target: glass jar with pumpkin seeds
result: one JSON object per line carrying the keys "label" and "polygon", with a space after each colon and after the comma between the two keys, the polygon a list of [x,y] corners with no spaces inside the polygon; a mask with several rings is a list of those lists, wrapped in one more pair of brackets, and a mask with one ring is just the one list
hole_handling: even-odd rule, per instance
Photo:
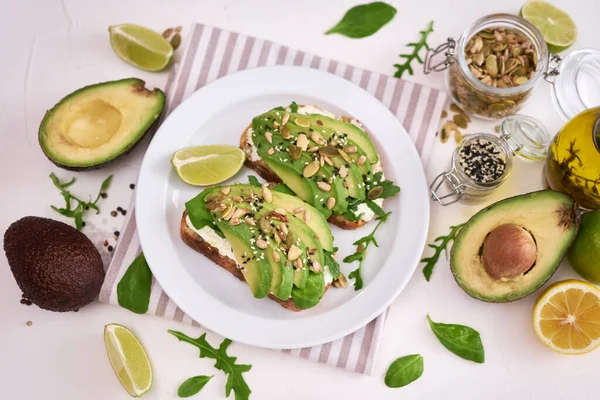
{"label": "glass jar with pumpkin seeds", "polygon": [[[501,119],[518,111],[525,103],[535,85],[547,72],[549,61],[549,52],[542,35],[537,28],[523,18],[508,14],[494,14],[479,19],[469,26],[458,40],[449,38],[447,42],[427,54],[424,67],[424,73],[446,70],[445,82],[451,99],[469,115],[485,119]],[[446,57],[440,60],[437,55],[442,53]]]}

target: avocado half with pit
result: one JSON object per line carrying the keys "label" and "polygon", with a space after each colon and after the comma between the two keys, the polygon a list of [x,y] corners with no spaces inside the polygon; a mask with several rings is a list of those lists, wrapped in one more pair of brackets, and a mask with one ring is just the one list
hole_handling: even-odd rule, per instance
{"label": "avocado half with pit", "polygon": [[462,228],[457,236],[451,252],[451,269],[458,284],[469,295],[480,300],[490,302],[507,302],[520,299],[532,293],[546,282],[556,270],[576,236],[579,224],[579,212],[577,206],[569,196],[555,191],[539,191],[502,200],[483,209],[473,216]]}
{"label": "avocado half with pit", "polygon": [[159,89],[150,90],[145,87],[145,82],[135,77],[121,80],[99,83],[82,88],[68,95],[47,112],[41,123],[39,131],[39,143],[46,156],[59,167],[71,170],[87,170],[97,168],[129,152],[139,142],[163,111],[165,103],[165,94]]}

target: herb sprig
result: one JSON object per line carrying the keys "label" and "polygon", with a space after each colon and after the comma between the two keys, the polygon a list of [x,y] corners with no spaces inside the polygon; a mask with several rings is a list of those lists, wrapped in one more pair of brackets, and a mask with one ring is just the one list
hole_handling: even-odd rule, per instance
{"label": "herb sprig", "polygon": [[230,396],[232,389],[235,393],[235,400],[248,400],[250,395],[251,391],[244,379],[242,374],[250,370],[252,366],[250,365],[236,364],[237,358],[227,355],[227,349],[232,342],[230,339],[225,339],[217,349],[213,347],[206,341],[206,333],[195,339],[188,336],[181,332],[170,330],[167,331],[179,340],[196,346],[200,351],[200,358],[210,358],[216,361],[214,366],[225,373],[227,377],[226,388],[225,386],[226,397]]}
{"label": "herb sprig", "polygon": [[[429,257],[421,258],[420,262],[427,263],[423,269],[423,273],[427,281],[429,281],[432,275],[433,269],[437,262],[443,250],[446,254],[446,259],[448,256],[447,251],[447,247],[449,243],[454,241],[458,233],[465,224],[460,224],[455,226],[450,226],[450,233],[446,236],[440,236],[434,239],[433,243],[427,245],[435,250],[434,256]],[[439,241],[441,243],[438,245],[434,244]]]}
{"label": "herb sprig", "polygon": [[[50,173],[50,177],[55,187],[59,189],[65,201],[65,208],[58,208],[51,204],[51,208],[62,215],[74,219],[76,228],[77,230],[81,230],[85,223],[83,220],[83,215],[86,210],[91,209],[95,210],[98,215],[100,210],[97,204],[103,194],[109,188],[113,175],[111,175],[102,182],[99,192],[95,200],[93,202],[90,195],[90,201],[83,201],[72,194],[68,189],[72,185],[76,182],[76,178],[74,177],[69,181],[65,183],[61,183],[58,177],[54,173]],[[74,209],[72,206],[72,201],[76,203]]]}
{"label": "herb sprig", "polygon": [[407,44],[408,47],[412,47],[413,49],[412,53],[408,54],[400,54],[399,56],[405,59],[405,62],[401,64],[396,64],[393,66],[397,68],[396,74],[395,72],[394,77],[401,78],[404,72],[408,72],[409,75],[413,75],[414,72],[412,68],[411,64],[415,59],[418,63],[423,64],[423,60],[419,54],[424,47],[428,51],[430,47],[427,43],[427,38],[429,34],[433,32],[433,27],[434,21],[430,21],[426,29],[418,32],[422,35],[418,42],[412,42]]}
{"label": "herb sprig", "polygon": [[369,245],[372,244],[377,247],[379,246],[375,238],[375,234],[379,227],[385,222],[391,214],[391,212],[386,213],[375,203],[370,200],[367,204],[373,209],[377,216],[376,219],[378,222],[373,231],[368,235],[360,239],[353,243],[357,248],[355,253],[348,256],[342,260],[346,263],[351,263],[356,261],[360,262],[358,268],[351,272],[347,277],[354,279],[354,286],[355,292],[363,288],[363,282],[361,272],[362,264],[366,256],[366,251]]}

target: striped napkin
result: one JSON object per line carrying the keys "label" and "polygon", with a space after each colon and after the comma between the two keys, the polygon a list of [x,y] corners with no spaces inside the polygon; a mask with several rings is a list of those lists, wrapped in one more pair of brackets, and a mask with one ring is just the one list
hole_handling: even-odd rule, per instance
{"label": "striped napkin", "polygon": [[[309,54],[264,40],[200,24],[194,24],[178,69],[172,71],[166,85],[167,115],[193,92],[223,76],[245,69],[273,65],[295,65],[322,70],[344,77],[368,91],[389,108],[403,124],[425,162],[433,143],[441,112],[446,100],[446,94],[440,91]],[[336,341],[309,348],[281,350],[286,353],[347,370],[368,374],[372,371],[386,316],[385,312],[364,327]],[[120,236],[100,294],[100,301],[118,306],[116,286],[132,261],[141,250],[136,228],[135,212],[129,212]],[[153,281],[150,303],[148,313],[153,314],[199,327],[196,323],[170,300],[157,282]],[[128,209],[134,210],[133,199]]]}

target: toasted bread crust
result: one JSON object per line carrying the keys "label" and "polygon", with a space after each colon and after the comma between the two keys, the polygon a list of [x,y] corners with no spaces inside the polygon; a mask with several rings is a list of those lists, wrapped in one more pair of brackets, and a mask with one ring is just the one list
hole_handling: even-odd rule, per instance
{"label": "toasted bread crust", "polygon": [[[184,211],[180,225],[180,235],[184,243],[196,251],[202,254],[215,263],[228,271],[241,281],[245,283],[244,277],[241,271],[237,266],[237,262],[228,257],[220,255],[218,249],[212,246],[194,231],[188,227],[186,221],[187,211]],[[282,300],[269,293],[268,297],[280,304],[284,308],[296,312],[303,311],[294,304],[293,299]],[[326,285],[325,292],[327,291],[330,285]]]}
{"label": "toasted bread crust", "polygon": [[[254,161],[250,159],[251,149],[248,147],[247,140],[248,129],[252,126],[250,124],[244,131],[240,139],[240,148],[247,154],[245,165],[259,174],[264,179],[269,182],[279,183],[283,181],[269,168],[263,160]],[[340,215],[336,216],[330,216],[327,221],[345,230],[353,230],[362,227],[368,222],[361,219],[356,221],[351,221]],[[347,122],[351,119],[348,117],[341,117],[345,121]]]}

